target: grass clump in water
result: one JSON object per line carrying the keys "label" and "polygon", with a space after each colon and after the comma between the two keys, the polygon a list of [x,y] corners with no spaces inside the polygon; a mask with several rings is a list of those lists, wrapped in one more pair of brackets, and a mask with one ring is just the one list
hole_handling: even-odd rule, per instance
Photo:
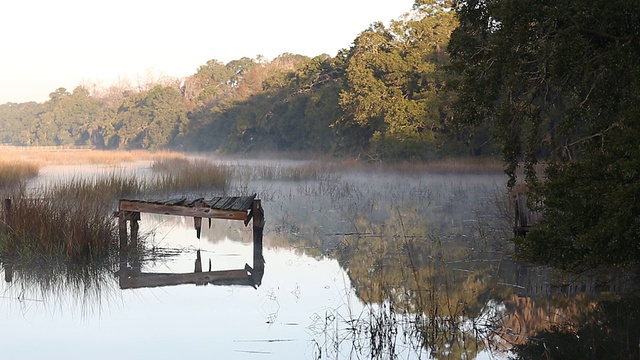
{"label": "grass clump in water", "polygon": [[33,163],[22,161],[16,161],[10,162],[4,161],[0,161],[0,189],[11,189],[22,188],[27,180],[38,176],[39,172],[39,166]]}
{"label": "grass clump in water", "polygon": [[287,181],[308,181],[335,180],[337,177],[333,164],[325,164],[317,162],[310,162],[300,165],[272,164],[238,167],[235,172],[235,176],[240,180]]}
{"label": "grass clump in water", "polygon": [[226,190],[229,184],[231,172],[228,166],[213,163],[209,161],[197,159],[193,160],[177,158],[165,159],[155,161],[152,165],[152,170],[160,175],[150,187],[154,192],[164,192],[182,190],[207,190],[211,189]]}
{"label": "grass clump in water", "polygon": [[5,224],[0,229],[0,256],[5,259],[13,259],[24,262],[41,261],[55,261],[63,259],[72,263],[81,263],[106,259],[113,255],[118,239],[117,225],[111,215],[118,197],[133,195],[144,188],[144,183],[135,177],[113,174],[109,176],[95,179],[74,179],[50,185],[27,195],[22,191],[13,195],[10,213],[4,209]]}

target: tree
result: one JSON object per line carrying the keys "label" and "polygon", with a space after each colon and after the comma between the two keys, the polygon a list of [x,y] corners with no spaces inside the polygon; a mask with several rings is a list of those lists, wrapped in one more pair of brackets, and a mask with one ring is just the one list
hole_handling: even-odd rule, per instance
{"label": "tree", "polygon": [[21,145],[30,145],[34,144],[35,138],[34,134],[39,115],[45,110],[43,105],[35,102],[29,102],[20,104],[14,103],[9,103],[0,105],[0,142],[8,144]]}
{"label": "tree", "polygon": [[136,148],[155,149],[167,146],[173,140],[178,136],[183,134],[188,124],[187,107],[179,91],[172,87],[165,87],[158,85],[153,88],[147,93],[140,93],[130,97],[121,105],[118,111],[115,128],[119,142],[118,146],[125,148]]}
{"label": "tree", "polygon": [[[640,9],[635,2],[626,0],[579,1],[471,0],[458,3],[457,11],[460,25],[453,33],[450,46],[453,69],[462,77],[458,84],[457,119],[467,125],[489,124],[501,147],[510,187],[515,186],[520,163],[534,200],[542,204],[543,219],[520,243],[525,259],[571,268],[632,264],[640,259],[640,205],[634,200],[640,198],[640,132],[637,120],[640,115],[640,68]],[[544,174],[537,170],[540,162],[545,169]]]}
{"label": "tree", "polygon": [[83,87],[76,87],[71,94],[59,89],[51,95],[50,105],[53,121],[56,125],[58,129],[56,136],[56,143],[63,145],[87,145],[98,123],[101,123],[103,119],[103,107],[100,101],[91,97],[88,91]]}
{"label": "tree", "polygon": [[350,142],[366,151],[369,149],[384,156],[396,158],[426,158],[428,153],[437,150],[438,139],[443,132],[446,111],[447,95],[441,91],[446,81],[444,67],[448,60],[445,51],[450,34],[456,23],[454,13],[429,4],[422,6],[416,5],[414,12],[407,14],[404,19],[392,22],[389,28],[377,22],[360,34],[347,54],[346,87],[339,99],[346,115],[335,126],[337,130],[351,135]]}

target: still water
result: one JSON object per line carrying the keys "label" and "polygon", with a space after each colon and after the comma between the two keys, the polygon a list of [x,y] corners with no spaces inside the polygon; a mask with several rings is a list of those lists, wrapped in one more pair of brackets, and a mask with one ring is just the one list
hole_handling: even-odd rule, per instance
{"label": "still water", "polygon": [[[284,174],[287,168],[310,166],[304,163],[234,161],[231,166],[248,168],[244,176],[237,175],[223,195],[236,196],[256,193],[262,201],[266,222],[263,241],[264,273],[257,285],[181,285],[121,290],[117,267],[109,266],[81,276],[70,275],[70,270],[45,264],[37,269],[14,269],[0,286],[0,348],[4,359],[110,359],[119,358],[172,359],[187,356],[226,359],[350,359],[373,358],[432,359],[474,359],[509,358],[511,348],[553,324],[559,324],[594,306],[596,296],[625,290],[625,283],[604,283],[593,277],[585,280],[568,279],[548,269],[519,264],[513,260],[513,244],[507,240],[511,235],[511,211],[502,174],[437,174],[426,171],[406,173],[338,167],[322,167],[312,175],[295,177],[255,175],[256,166],[269,166]],[[244,269],[245,265],[253,266],[252,230],[240,221],[213,220],[210,228],[204,219],[201,237],[197,239],[191,218],[143,214],[139,223],[146,254],[140,261],[140,271],[154,273],[191,273],[199,250],[204,270]],[[91,176],[111,169],[94,165],[81,168],[46,168],[36,183],[71,176]],[[149,173],[148,164],[137,163],[126,168],[145,176]]]}

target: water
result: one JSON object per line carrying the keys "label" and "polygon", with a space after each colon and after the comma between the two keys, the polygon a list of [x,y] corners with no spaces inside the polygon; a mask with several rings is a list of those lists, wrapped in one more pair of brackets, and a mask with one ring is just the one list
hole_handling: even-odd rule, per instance
{"label": "water", "polygon": [[[121,290],[115,268],[101,269],[78,280],[59,268],[15,269],[12,281],[0,284],[0,346],[4,359],[101,359],[128,358],[173,359],[186,356],[244,359],[452,358],[484,359],[508,357],[510,348],[561,318],[568,319],[593,303],[591,296],[613,289],[597,288],[594,281],[568,288],[554,287],[552,270],[518,264],[512,260],[513,245],[505,239],[511,236],[511,214],[504,190],[505,180],[501,174],[478,175],[402,174],[331,168],[313,179],[294,181],[239,179],[227,191],[229,195],[259,194],[265,213],[263,254],[266,264],[259,286],[183,285]],[[197,250],[201,252],[203,269],[221,270],[238,269],[254,265],[251,225],[245,228],[241,221],[213,220],[211,229],[204,218],[201,238],[197,240],[192,219],[143,214],[140,223],[146,249],[156,251],[140,260],[142,272],[173,273],[193,273]],[[46,179],[108,171],[105,167],[90,166],[77,170],[48,168]],[[146,164],[138,164],[141,174],[147,174]],[[306,166],[302,164],[276,163],[277,166]],[[553,303],[552,298],[578,299]],[[238,161],[234,166],[249,166]]]}

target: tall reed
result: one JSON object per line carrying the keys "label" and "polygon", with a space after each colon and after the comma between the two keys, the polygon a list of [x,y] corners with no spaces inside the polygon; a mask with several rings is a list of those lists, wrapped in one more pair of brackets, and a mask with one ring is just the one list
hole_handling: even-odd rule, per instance
{"label": "tall reed", "polygon": [[128,176],[115,173],[108,176],[96,178],[73,178],[67,181],[59,181],[32,191],[28,194],[21,192],[13,193],[10,217],[0,233],[0,254],[3,258],[10,257],[25,260],[43,260],[48,261],[61,258],[66,259],[74,263],[99,259],[109,256],[111,247],[117,241],[117,227],[110,215],[114,208],[116,200],[120,197],[133,195],[145,188],[144,182],[132,175]]}
{"label": "tall reed", "polygon": [[27,180],[38,176],[39,172],[39,166],[33,163],[17,160],[19,161],[0,161],[0,189],[11,189],[22,188]]}
{"label": "tall reed", "polygon": [[193,191],[194,190],[209,190],[213,189],[225,191],[229,185],[231,172],[229,166],[215,163],[201,159],[190,159],[173,158],[169,159],[163,159],[154,161],[151,168],[158,174],[151,186],[154,192],[163,192],[183,190]]}

